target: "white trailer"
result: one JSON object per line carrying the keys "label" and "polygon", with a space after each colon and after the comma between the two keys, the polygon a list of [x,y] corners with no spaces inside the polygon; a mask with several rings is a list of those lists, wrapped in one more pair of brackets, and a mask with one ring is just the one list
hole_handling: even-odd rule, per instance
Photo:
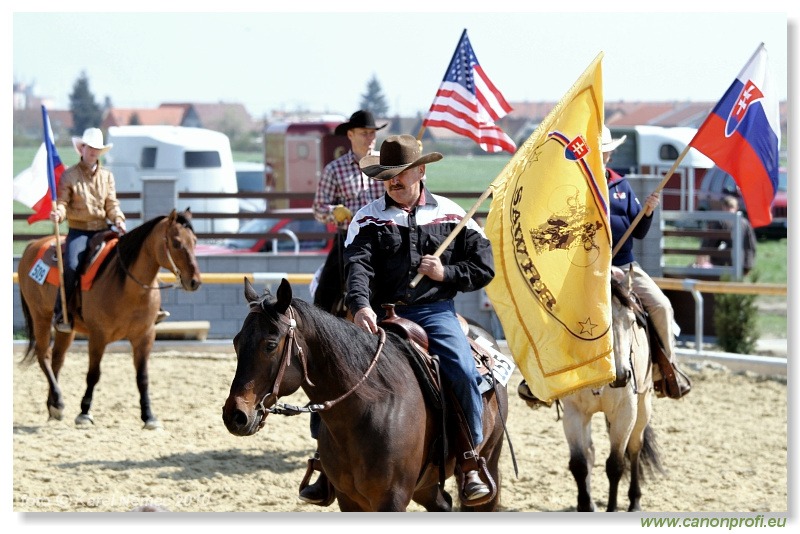
{"label": "white trailer", "polygon": [[[105,156],[105,163],[114,174],[117,192],[142,192],[144,179],[153,178],[176,178],[176,192],[237,193],[237,181],[229,139],[225,134],[205,129],[161,125],[151,126],[122,126],[109,128],[108,139],[114,146]],[[175,207],[182,210],[189,206],[194,213],[207,212],[239,214],[239,201],[235,198],[217,199],[192,199]],[[197,233],[235,233],[239,226],[239,219],[235,217],[228,219],[193,219],[193,225]],[[123,212],[143,212],[142,200],[120,199]],[[131,219],[129,228],[142,222]]]}
{"label": "white trailer", "polygon": [[[697,132],[697,129],[689,127],[665,127],[645,125],[635,126],[609,126],[614,139],[627,135],[626,142],[614,150],[609,166],[621,174],[635,174],[665,176]],[[713,161],[692,147],[681,161],[663,191],[663,210],[695,211],[696,195],[703,176],[714,165]]]}

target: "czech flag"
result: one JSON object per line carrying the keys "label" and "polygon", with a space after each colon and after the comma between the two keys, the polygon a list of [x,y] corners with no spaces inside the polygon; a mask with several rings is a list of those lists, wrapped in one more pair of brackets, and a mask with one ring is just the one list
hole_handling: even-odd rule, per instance
{"label": "czech flag", "polygon": [[779,104],[772,91],[767,70],[767,52],[762,42],[756,51],[700,128],[690,144],[711,159],[722,169],[732,176],[740,188],[750,221],[753,227],[767,226],[772,220],[771,208],[778,186],[780,135]]}
{"label": "czech flag", "polygon": [[13,181],[13,198],[32,209],[34,213],[27,219],[30,224],[42,220],[47,220],[57,197],[57,187],[65,168],[56,150],[53,133],[45,106],[42,107],[44,134],[44,141],[37,152],[31,166],[15,177]]}

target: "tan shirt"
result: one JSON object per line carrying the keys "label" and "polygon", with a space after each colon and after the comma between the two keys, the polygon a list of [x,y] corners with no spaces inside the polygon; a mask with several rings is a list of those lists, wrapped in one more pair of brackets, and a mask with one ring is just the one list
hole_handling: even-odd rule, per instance
{"label": "tan shirt", "polygon": [[88,165],[82,161],[70,167],[62,174],[58,188],[57,203],[57,210],[61,219],[66,218],[70,227],[82,230],[98,230],[105,229],[107,225],[106,219],[112,222],[124,221],[125,217],[116,198],[115,184],[113,174],[98,163],[93,173]]}

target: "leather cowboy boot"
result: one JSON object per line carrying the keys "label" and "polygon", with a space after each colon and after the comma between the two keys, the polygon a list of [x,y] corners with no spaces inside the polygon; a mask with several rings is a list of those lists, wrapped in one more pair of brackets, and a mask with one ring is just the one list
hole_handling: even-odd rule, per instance
{"label": "leather cowboy boot", "polygon": [[[459,497],[463,506],[478,506],[486,503],[493,499],[496,494],[496,489],[492,480],[485,468],[485,460],[479,457],[473,449],[463,454],[463,459],[458,467],[461,473],[461,480]],[[482,470],[489,479],[489,483],[485,482],[480,475]]]}
{"label": "leather cowboy boot", "polygon": [[527,405],[531,408],[537,409],[541,407],[551,407],[553,402],[545,402],[535,396],[532,392],[524,379],[523,379],[519,385],[517,391],[519,397],[526,402]]}
{"label": "leather cowboy boot", "polygon": [[[335,498],[335,493],[327,476],[322,469],[318,451],[314,453],[314,457],[309,459],[307,471],[300,485],[299,498],[304,502],[311,504],[322,506],[329,506]],[[309,485],[308,482],[314,471],[319,471],[320,475],[314,483]]]}

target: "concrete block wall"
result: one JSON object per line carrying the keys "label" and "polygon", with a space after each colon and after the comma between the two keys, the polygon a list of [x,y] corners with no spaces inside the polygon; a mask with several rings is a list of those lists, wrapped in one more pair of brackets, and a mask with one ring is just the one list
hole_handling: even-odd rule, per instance
{"label": "concrete block wall", "polygon": [[[240,329],[248,310],[244,295],[244,275],[252,273],[278,273],[311,274],[325,261],[325,255],[276,256],[265,254],[243,254],[218,256],[198,256],[198,263],[202,273],[242,273],[241,283],[219,284],[204,284],[198,291],[190,293],[176,287],[162,290],[162,306],[171,313],[170,321],[193,321],[204,320],[210,322],[209,339],[231,339]],[[476,321],[488,331],[493,332],[492,312],[486,305],[485,295],[482,291],[468,294],[460,294],[455,301],[458,313]],[[25,329],[18,288],[15,283],[13,295],[13,331],[17,332]],[[293,284],[294,297],[311,302],[311,295],[307,284]],[[14,257],[14,273],[18,267],[19,257]],[[277,283],[270,285],[269,289],[274,292],[277,288]],[[260,292],[266,287],[255,285],[256,290]]]}

